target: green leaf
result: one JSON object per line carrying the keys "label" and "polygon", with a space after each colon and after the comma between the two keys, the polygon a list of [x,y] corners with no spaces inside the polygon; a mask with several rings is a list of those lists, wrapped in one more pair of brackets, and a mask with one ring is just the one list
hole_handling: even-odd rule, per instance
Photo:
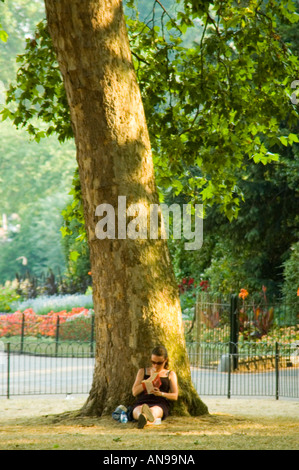
{"label": "green leaf", "polygon": [[76,261],[80,255],[77,251],[72,251],[69,256],[72,261]]}
{"label": "green leaf", "polygon": [[276,153],[274,154],[270,152],[267,152],[266,155],[268,158],[267,157],[268,161],[268,162],[273,161],[279,161],[280,155]]}
{"label": "green leaf", "polygon": [[0,40],[3,42],[7,42],[8,36],[8,34],[2,29],[1,28],[1,23],[0,26]]}
{"label": "green leaf", "polygon": [[293,142],[299,142],[298,136],[296,134],[290,133],[288,136],[289,143],[292,145]]}
{"label": "green leaf", "polygon": [[72,231],[67,227],[61,227],[60,230],[62,234],[63,238],[64,237],[68,235],[71,235],[72,233]]}
{"label": "green leaf", "polygon": [[283,136],[279,137],[279,139],[284,146],[287,146],[288,144],[288,138],[286,136]]}

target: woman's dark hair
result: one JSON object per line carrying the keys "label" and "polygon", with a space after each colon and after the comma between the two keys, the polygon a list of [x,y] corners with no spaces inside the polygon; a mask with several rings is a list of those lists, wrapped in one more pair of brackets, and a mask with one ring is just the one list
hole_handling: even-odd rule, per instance
{"label": "woman's dark hair", "polygon": [[168,358],[168,354],[166,348],[163,346],[156,346],[152,351],[152,355],[161,356],[166,360],[165,366],[165,369],[168,369],[169,365]]}

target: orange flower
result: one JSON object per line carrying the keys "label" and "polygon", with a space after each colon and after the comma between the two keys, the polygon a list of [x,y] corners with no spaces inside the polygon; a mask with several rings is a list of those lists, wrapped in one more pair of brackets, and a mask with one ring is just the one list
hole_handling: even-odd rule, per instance
{"label": "orange flower", "polygon": [[241,289],[239,294],[239,298],[242,298],[244,301],[245,299],[249,294],[247,290],[245,289]]}
{"label": "orange flower", "polygon": [[89,270],[88,275],[92,275],[92,272],[90,271]]}
{"label": "orange flower", "polygon": [[298,286],[297,295],[298,297],[299,295],[299,288]]}

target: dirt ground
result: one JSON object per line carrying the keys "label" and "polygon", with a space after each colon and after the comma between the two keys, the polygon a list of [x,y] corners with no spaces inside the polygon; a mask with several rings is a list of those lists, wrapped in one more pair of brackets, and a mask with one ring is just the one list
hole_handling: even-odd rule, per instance
{"label": "dirt ground", "polygon": [[136,423],[119,424],[109,416],[98,418],[78,417],[76,412],[85,403],[86,396],[73,396],[37,397],[16,397],[8,399],[0,398],[0,450],[112,450],[273,450],[299,450],[299,401],[290,400],[202,397],[209,410],[209,415],[198,417],[170,417],[158,426],[147,426],[142,430],[137,429]]}

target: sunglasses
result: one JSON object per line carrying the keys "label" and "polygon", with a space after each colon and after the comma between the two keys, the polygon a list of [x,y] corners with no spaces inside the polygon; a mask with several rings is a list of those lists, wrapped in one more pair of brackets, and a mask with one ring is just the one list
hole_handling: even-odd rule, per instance
{"label": "sunglasses", "polygon": [[160,362],[156,362],[152,360],[151,359],[151,363],[154,365],[162,365],[165,361]]}

